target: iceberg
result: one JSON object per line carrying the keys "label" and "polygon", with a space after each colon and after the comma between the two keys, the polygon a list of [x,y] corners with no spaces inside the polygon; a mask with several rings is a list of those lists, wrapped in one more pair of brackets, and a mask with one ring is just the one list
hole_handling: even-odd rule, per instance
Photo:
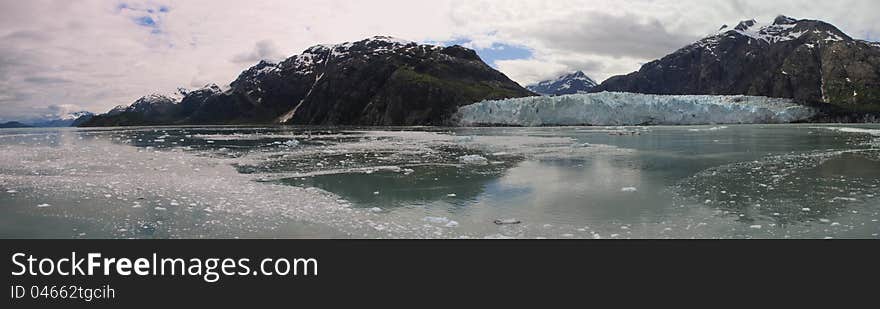
{"label": "iceberg", "polygon": [[812,108],[796,104],[793,100],[789,99],[736,95],[732,96],[710,95],[655,95],[613,92],[578,94],[550,97],[546,96],[484,101],[459,108],[455,118],[461,126],[495,125],[512,126],[587,125],[606,126],[635,125],[685,125],[718,124],[780,123],[789,123],[805,120],[816,115],[817,111]]}
{"label": "iceberg", "polygon": [[464,164],[481,165],[487,165],[489,160],[482,156],[478,155],[466,155],[464,156],[459,157],[459,162]]}

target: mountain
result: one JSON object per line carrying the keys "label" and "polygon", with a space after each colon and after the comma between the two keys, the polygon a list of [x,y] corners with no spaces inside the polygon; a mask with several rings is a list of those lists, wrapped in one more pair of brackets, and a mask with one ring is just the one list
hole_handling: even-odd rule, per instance
{"label": "mountain", "polygon": [[78,112],[74,112],[59,116],[47,117],[43,119],[34,121],[28,123],[28,125],[36,127],[67,127],[76,126],[89,120],[95,115],[91,112],[85,111],[80,111]]}
{"label": "mountain", "polygon": [[548,95],[553,96],[570,94],[585,93],[597,85],[597,83],[580,70],[572,73],[561,76],[555,79],[543,81],[535,84],[529,85],[526,88],[536,93],[543,95]]}
{"label": "mountain", "polygon": [[438,125],[447,123],[459,106],[485,100],[535,95],[485,64],[473,50],[458,46],[445,47],[419,44],[383,36],[378,36],[359,41],[333,45],[318,45],[278,63],[263,61],[244,71],[224,91],[215,85],[192,91],[183,92],[179,100],[169,96],[155,95],[144,97],[127,107],[118,107],[83,124],[83,126],[146,125],[163,124],[268,124],[272,123],[314,125]]}
{"label": "mountain", "polygon": [[743,21],[732,29],[724,26],[715,34],[698,41],[658,60],[643,65],[639,71],[627,75],[612,77],[590,91],[616,91],[655,94],[738,94],[790,98],[806,103],[830,103],[831,107],[855,111],[880,111],[880,44],[854,39],[832,25],[818,20],[795,19],[780,15],[770,24],[761,24],[753,20]]}
{"label": "mountain", "polygon": [[11,122],[0,123],[0,128],[23,128],[32,127],[29,125],[27,125],[20,122],[14,121],[9,121]]}

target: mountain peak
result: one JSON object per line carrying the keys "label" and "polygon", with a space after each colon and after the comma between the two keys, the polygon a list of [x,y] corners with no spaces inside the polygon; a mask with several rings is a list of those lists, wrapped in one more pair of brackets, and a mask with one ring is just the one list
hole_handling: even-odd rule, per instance
{"label": "mountain peak", "polygon": [[579,70],[574,72],[562,75],[554,79],[544,81],[525,87],[534,92],[544,95],[551,95],[551,96],[568,94],[585,93],[598,84],[582,71]]}
{"label": "mountain peak", "polygon": [[749,29],[757,24],[757,22],[755,19],[753,19],[742,21],[733,29],[741,31],[745,31]]}
{"label": "mountain peak", "polygon": [[416,42],[389,36],[377,35],[379,36],[374,36],[366,39],[363,41],[376,41],[394,44],[406,45],[410,44],[414,44]]}
{"label": "mountain peak", "polygon": [[798,19],[793,18],[783,15],[778,15],[774,20],[773,25],[785,25],[794,24],[798,22]]}
{"label": "mountain peak", "polygon": [[742,21],[733,29],[723,26],[714,34],[696,43],[700,46],[705,47],[712,47],[717,45],[717,43],[729,37],[744,37],[762,42],[771,44],[801,39],[800,40],[814,44],[831,41],[848,41],[852,39],[831,24],[816,20],[797,19],[783,15],[778,15],[772,23],[761,23],[754,19]]}
{"label": "mountain peak", "polygon": [[872,91],[880,81],[875,73],[880,69],[880,64],[873,59],[880,59],[880,49],[869,43],[853,39],[833,25],[819,20],[797,19],[782,15],[776,17],[772,23],[760,23],[755,20],[747,20],[739,23],[735,28],[714,34],[700,40],[660,59],[644,64],[638,72],[610,78],[591,91],[615,91],[660,94],[743,94],[790,98],[805,102],[834,104],[849,109],[877,109],[880,101],[880,92]]}
{"label": "mountain peak", "polygon": [[535,95],[482,61],[473,50],[459,46],[444,47],[418,43],[388,36],[373,36],[361,40],[336,44],[315,45],[278,63],[262,61],[245,70],[222,93],[215,85],[189,92],[183,100],[176,102],[157,96],[146,97],[129,107],[110,114],[97,116],[83,126],[166,124],[210,124],[245,123],[408,125],[446,124],[459,106],[489,99],[498,99]]}

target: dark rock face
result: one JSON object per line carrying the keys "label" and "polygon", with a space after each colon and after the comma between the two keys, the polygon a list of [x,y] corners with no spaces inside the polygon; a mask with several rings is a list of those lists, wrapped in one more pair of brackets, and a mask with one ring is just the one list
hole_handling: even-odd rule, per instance
{"label": "dark rock face", "polygon": [[118,106],[107,113],[94,116],[80,124],[80,126],[124,126],[161,124],[174,121],[179,107],[175,99],[168,96],[153,94],[141,98],[137,100],[129,106]]}
{"label": "dark rock face", "polygon": [[473,50],[458,46],[444,47],[417,44],[386,37],[374,37],[357,42],[334,45],[318,45],[276,64],[263,61],[241,73],[225,92],[215,85],[185,93],[181,101],[169,104],[165,99],[147,98],[149,108],[135,108],[143,98],[131,106],[96,117],[84,126],[163,124],[265,124],[271,123],[321,125],[444,125],[460,106],[488,99],[497,99],[535,95],[484,63]]}
{"label": "dark rock face", "polygon": [[828,103],[851,110],[860,111],[880,111],[880,44],[853,39],[832,25],[817,20],[797,20],[780,15],[772,24],[763,26],[752,20],[742,22],[730,31],[725,26],[716,34],[696,42],[660,59],[646,64],[638,71],[627,75],[610,78],[590,91],[617,91],[656,94],[715,94],[722,95],[739,94],[791,98],[807,103]]}
{"label": "dark rock face", "polygon": [[582,71],[577,71],[572,73],[561,76],[555,79],[543,81],[526,87],[528,89],[536,93],[543,95],[548,95],[552,96],[569,94],[586,93],[598,84],[595,81],[589,77]]}

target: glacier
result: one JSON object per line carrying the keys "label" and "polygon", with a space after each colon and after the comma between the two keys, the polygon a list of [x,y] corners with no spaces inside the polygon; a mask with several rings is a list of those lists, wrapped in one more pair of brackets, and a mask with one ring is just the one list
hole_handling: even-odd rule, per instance
{"label": "glacier", "polygon": [[812,108],[800,105],[789,99],[736,95],[732,96],[712,95],[658,95],[612,92],[577,94],[552,97],[543,96],[484,101],[460,107],[454,118],[460,126],[502,125],[507,126],[593,125],[598,126],[633,125],[689,125],[714,124],[781,123],[790,123],[805,120],[816,115],[817,111]]}

